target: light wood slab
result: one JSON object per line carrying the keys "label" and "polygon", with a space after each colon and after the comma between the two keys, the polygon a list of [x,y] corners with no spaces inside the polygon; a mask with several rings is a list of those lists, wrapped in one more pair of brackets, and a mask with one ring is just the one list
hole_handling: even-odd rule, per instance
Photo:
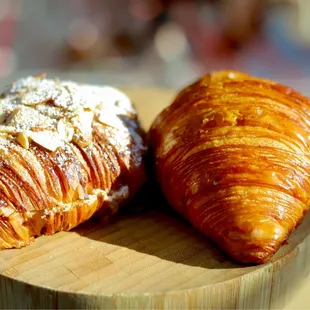
{"label": "light wood slab", "polygon": [[[118,216],[109,223],[102,224],[94,221],[83,224],[71,232],[62,232],[52,236],[38,238],[31,246],[21,249],[8,250],[0,252],[0,308],[34,308],[133,309],[246,309],[283,308],[297,292],[310,270],[310,213],[269,264],[257,266],[241,266],[226,258],[219,252],[186,222],[170,210],[156,188],[146,186],[144,190],[132,203],[129,208],[133,213]],[[172,100],[174,92],[167,90],[141,90],[134,89],[126,91],[134,100],[146,129],[158,112]]]}

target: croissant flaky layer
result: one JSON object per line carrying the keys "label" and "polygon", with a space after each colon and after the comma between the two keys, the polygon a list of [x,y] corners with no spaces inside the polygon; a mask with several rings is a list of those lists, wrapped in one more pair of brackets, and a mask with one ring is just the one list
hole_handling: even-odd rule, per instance
{"label": "croissant flaky layer", "polygon": [[89,218],[95,213],[99,216],[108,217],[116,213],[121,205],[132,197],[145,180],[145,173],[143,159],[146,149],[135,111],[128,98],[118,90],[108,87],[80,85],[70,82],[48,80],[43,77],[30,77],[14,83],[0,96],[0,249],[23,246],[29,243],[33,238],[42,234],[52,234],[58,231],[71,229]]}
{"label": "croissant flaky layer", "polygon": [[226,71],[212,73],[181,91],[173,103],[161,113],[153,123],[150,133],[150,138],[155,158],[157,176],[165,195],[173,207],[185,217],[199,230],[212,240],[229,255],[237,261],[248,263],[263,263],[268,261],[302,219],[309,206],[310,180],[309,140],[310,136],[310,103],[308,99],[292,89],[267,80],[256,78],[243,73]]}

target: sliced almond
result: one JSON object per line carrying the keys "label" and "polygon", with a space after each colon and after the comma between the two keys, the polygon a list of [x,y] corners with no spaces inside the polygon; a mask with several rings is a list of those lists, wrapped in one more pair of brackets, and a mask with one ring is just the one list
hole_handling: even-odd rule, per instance
{"label": "sliced almond", "polygon": [[49,131],[33,132],[28,131],[30,132],[27,133],[31,139],[41,146],[51,151],[55,151],[57,148],[63,145],[63,142],[60,135],[57,133]]}
{"label": "sliced almond", "polygon": [[72,140],[74,132],[74,130],[71,124],[67,123],[65,123],[62,119],[58,122],[57,126],[57,130],[60,135],[64,141],[69,142]]}
{"label": "sliced almond", "polygon": [[98,119],[100,123],[101,123],[108,126],[118,129],[122,126],[122,123],[118,116],[114,113],[108,113],[107,114],[108,110],[105,110],[101,112]]}
{"label": "sliced almond", "polygon": [[23,132],[22,132],[17,135],[17,141],[20,145],[26,149],[29,149],[30,144],[28,136]]}
{"label": "sliced almond", "polygon": [[20,107],[16,108],[11,112],[6,120],[6,125],[11,125],[11,123],[13,127],[14,125],[14,120],[15,118],[18,114],[20,110]]}
{"label": "sliced almond", "polygon": [[79,113],[78,118],[78,124],[75,124],[79,127],[77,129],[81,132],[83,139],[87,141],[91,141],[92,137],[92,122],[94,117],[94,113],[91,111],[83,111]]}

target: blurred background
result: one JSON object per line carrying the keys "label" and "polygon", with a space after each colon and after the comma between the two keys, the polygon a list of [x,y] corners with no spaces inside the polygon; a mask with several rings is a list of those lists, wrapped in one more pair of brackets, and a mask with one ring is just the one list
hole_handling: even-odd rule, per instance
{"label": "blurred background", "polygon": [[18,76],[45,72],[52,76],[102,84],[125,85],[155,86],[179,88],[195,79],[208,71],[220,69],[235,69],[289,83],[300,90],[308,92],[310,77],[310,0],[71,0],[0,0],[0,87]]}

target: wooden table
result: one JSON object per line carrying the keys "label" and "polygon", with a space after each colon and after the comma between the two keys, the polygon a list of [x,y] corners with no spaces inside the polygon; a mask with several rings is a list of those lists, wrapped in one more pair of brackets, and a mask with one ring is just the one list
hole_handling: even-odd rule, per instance
{"label": "wooden table", "polygon": [[[153,119],[153,115],[157,114],[161,108],[160,105],[165,105],[164,101],[165,102],[170,102],[174,97],[176,92],[168,89],[163,89],[159,92],[155,92],[152,88],[141,90],[132,89],[127,89],[127,93],[131,96],[136,99],[139,103],[137,107],[146,128],[149,127]],[[308,276],[303,283],[291,300],[287,302],[284,309],[310,309],[310,276]],[[294,81],[294,85],[298,90],[302,91],[308,95],[310,95],[310,92],[306,85],[310,85],[310,80],[302,80],[300,81]],[[289,85],[293,84],[289,81],[284,81],[282,82]],[[152,93],[152,96],[148,95]],[[310,255],[309,258],[310,261]]]}
{"label": "wooden table", "polygon": [[[144,308],[183,309],[208,309],[236,307],[240,309],[278,307],[288,309],[310,309],[310,280],[307,276],[310,269],[310,213],[305,219],[303,223],[294,233],[287,244],[282,247],[269,264],[258,266],[243,267],[227,259],[184,221],[168,211],[164,202],[152,192],[148,197],[134,203],[145,205],[152,205],[150,209],[131,216],[118,218],[107,227],[92,222],[83,224],[71,232],[62,232],[52,236],[39,238],[28,248],[0,252],[0,307],[29,308],[87,308],[140,309]],[[157,113],[173,99],[175,92],[168,89],[139,89],[133,88],[124,90],[134,101],[144,126],[147,129]]]}

